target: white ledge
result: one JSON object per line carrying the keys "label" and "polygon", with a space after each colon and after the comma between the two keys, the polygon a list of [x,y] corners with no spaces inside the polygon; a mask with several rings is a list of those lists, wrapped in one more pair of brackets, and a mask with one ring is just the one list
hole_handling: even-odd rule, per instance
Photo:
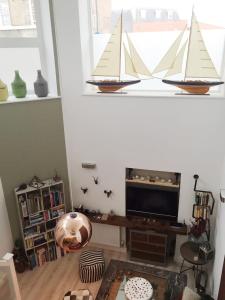
{"label": "white ledge", "polygon": [[61,99],[61,97],[59,96],[54,95],[50,95],[46,97],[38,97],[35,95],[28,95],[24,98],[17,98],[13,96],[8,96],[10,97],[6,100],[8,101],[0,101],[0,105],[4,104],[21,103],[29,102],[38,101],[52,100]]}
{"label": "white ledge", "polygon": [[181,92],[177,91],[169,91],[165,92],[153,91],[139,91],[125,90],[121,92],[109,93],[103,93],[96,91],[88,89],[84,90],[82,95],[85,96],[106,97],[123,97],[127,98],[132,97],[136,97],[154,99],[154,98],[169,99],[180,99],[189,100],[193,99],[206,100],[216,99],[219,100],[223,100],[225,99],[223,94],[218,92],[219,93],[215,93],[203,95],[182,94]]}

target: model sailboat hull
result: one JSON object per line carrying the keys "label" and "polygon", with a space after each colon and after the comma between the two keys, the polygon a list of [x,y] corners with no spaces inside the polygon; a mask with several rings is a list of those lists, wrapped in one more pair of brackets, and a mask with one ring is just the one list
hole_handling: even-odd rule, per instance
{"label": "model sailboat hull", "polygon": [[220,85],[224,83],[223,81],[212,81],[190,80],[183,81],[175,80],[170,80],[164,79],[161,81],[167,84],[173,85],[191,94],[203,95],[207,93],[209,91],[210,87]]}
{"label": "model sailboat hull", "polygon": [[86,83],[97,86],[100,91],[106,93],[112,93],[117,91],[127,86],[139,83],[142,80],[128,80],[124,81],[108,80],[87,80]]}

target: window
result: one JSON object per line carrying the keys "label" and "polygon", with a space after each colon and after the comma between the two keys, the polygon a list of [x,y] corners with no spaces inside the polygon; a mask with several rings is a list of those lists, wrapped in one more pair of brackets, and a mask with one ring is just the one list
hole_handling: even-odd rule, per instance
{"label": "window", "polygon": [[[52,37],[47,38],[46,35],[50,31],[46,28],[44,33],[42,30],[42,24],[46,23],[46,26],[50,26],[50,13],[48,14],[48,18],[46,18],[47,13],[43,14],[42,11],[45,10],[49,13],[49,6],[48,1],[22,0],[0,0],[0,44],[1,72],[0,77],[8,86],[9,92],[11,95],[11,84],[14,79],[14,71],[19,70],[21,76],[26,83],[28,94],[34,94],[34,89],[33,84],[37,76],[37,70],[41,68],[44,75],[48,81],[52,81],[49,77],[48,66],[46,59],[48,55],[46,51],[52,51],[53,53]],[[50,88],[50,92],[55,94],[56,92],[55,83]],[[47,40],[48,44],[44,46],[45,40]],[[52,59],[54,60],[54,55],[52,55]]]}
{"label": "window", "polygon": [[[190,69],[196,69],[196,64],[200,64],[201,59],[196,63],[196,51],[189,50],[194,49],[197,38],[193,42],[193,34],[190,38],[191,24],[196,21],[200,29],[202,38],[202,48],[198,50],[209,53],[207,57],[221,79],[223,75],[225,31],[225,20],[224,16],[225,6],[221,0],[203,0],[184,1],[178,0],[98,0],[90,0],[91,10],[92,45],[93,71],[99,61],[114,27],[122,12],[123,20],[122,26],[123,32],[121,45],[129,51],[129,38],[146,67],[154,77],[138,74],[142,80],[139,84],[133,85],[125,89],[131,90],[148,91],[177,91],[176,87],[162,83],[161,78],[171,78],[175,80],[182,80],[186,74],[186,78],[190,78],[195,77],[203,80],[216,77],[213,72],[201,74],[197,72],[198,76],[192,76]],[[122,79],[131,79],[130,75],[125,74],[125,60],[122,50],[121,55],[121,63],[120,70]],[[223,86],[217,86],[209,91],[217,93],[223,92]],[[197,19],[192,18],[192,7],[195,15]],[[131,59],[132,54],[130,50]],[[135,63],[133,64],[135,70]]]}

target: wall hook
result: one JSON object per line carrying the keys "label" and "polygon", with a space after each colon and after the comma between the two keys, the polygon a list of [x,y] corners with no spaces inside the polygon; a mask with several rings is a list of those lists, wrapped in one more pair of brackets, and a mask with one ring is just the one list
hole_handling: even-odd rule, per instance
{"label": "wall hook", "polygon": [[99,181],[98,177],[95,177],[93,176],[94,183],[97,185],[99,182]]}
{"label": "wall hook", "polygon": [[81,187],[81,191],[82,190],[84,194],[86,194],[88,190],[88,188],[86,186],[85,188]]}
{"label": "wall hook", "polygon": [[109,198],[112,193],[112,192],[113,191],[109,190],[110,191],[104,190],[104,192],[107,196]]}

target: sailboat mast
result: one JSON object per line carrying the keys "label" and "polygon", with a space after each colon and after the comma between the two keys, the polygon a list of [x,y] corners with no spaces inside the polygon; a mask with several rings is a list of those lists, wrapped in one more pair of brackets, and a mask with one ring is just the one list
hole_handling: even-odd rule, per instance
{"label": "sailboat mast", "polygon": [[194,8],[192,8],[192,14],[191,23],[189,36],[188,45],[187,56],[185,69],[185,73],[184,80],[186,80],[187,73],[187,69],[188,61],[190,50],[190,44],[193,28],[193,24]]}
{"label": "sailboat mast", "polygon": [[120,50],[119,65],[119,82],[121,79],[121,57],[122,53],[121,55],[122,51],[122,37],[123,27],[122,29],[123,25],[123,9],[121,12],[121,17],[120,32]]}

